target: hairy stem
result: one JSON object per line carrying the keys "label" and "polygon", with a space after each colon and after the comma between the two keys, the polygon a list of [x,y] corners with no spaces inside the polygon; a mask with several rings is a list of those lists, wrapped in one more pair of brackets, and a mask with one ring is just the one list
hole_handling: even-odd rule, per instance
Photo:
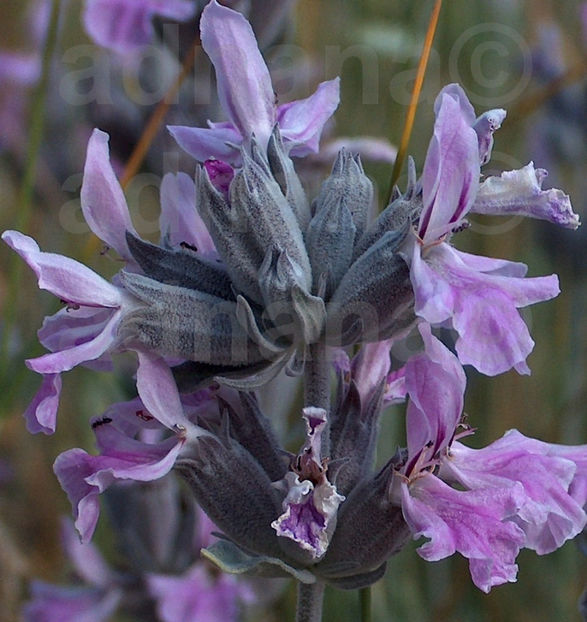
{"label": "hairy stem", "polygon": [[[304,391],[304,405],[307,407],[312,407],[323,408],[329,415],[330,405],[330,372],[329,363],[327,359],[327,348],[324,344],[316,343],[309,346],[309,358],[305,364]],[[329,428],[327,425],[322,434],[322,439],[321,448],[323,456],[330,456],[330,443]]]}
{"label": "hairy stem", "polygon": [[316,343],[309,346],[309,357],[306,361],[304,384],[304,400],[305,406],[310,406],[323,408],[328,412],[330,405],[330,377],[327,356],[326,346],[324,344]]}
{"label": "hairy stem", "polygon": [[296,615],[296,622],[321,622],[322,618],[322,614],[324,591],[325,585],[320,582],[312,584],[306,584],[299,582],[298,587]]}

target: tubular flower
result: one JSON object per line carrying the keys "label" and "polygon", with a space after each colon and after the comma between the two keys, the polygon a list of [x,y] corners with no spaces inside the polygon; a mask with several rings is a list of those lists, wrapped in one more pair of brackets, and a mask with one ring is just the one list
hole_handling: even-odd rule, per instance
{"label": "tubular flower", "polygon": [[550,552],[581,532],[587,521],[584,509],[587,499],[584,483],[584,468],[587,455],[587,446],[564,448],[527,438],[512,429],[501,439],[482,449],[470,449],[456,439],[471,432],[458,432],[466,380],[456,357],[431,335],[429,327],[422,323],[420,329],[427,351],[410,360],[406,366],[406,384],[410,398],[407,414],[408,451],[404,465],[396,471],[395,494],[401,502],[404,517],[415,538],[425,536],[431,540],[418,549],[419,555],[430,561],[442,559],[457,551],[469,559],[472,579],[486,593],[495,585],[515,581],[517,572],[515,558],[521,548],[531,548],[541,554]]}
{"label": "tubular flower", "polygon": [[[24,414],[29,432],[50,434],[54,432],[61,388],[61,373],[81,364],[100,369],[110,369],[109,354],[121,348],[118,332],[122,316],[136,308],[139,301],[122,286],[118,274],[110,283],[76,260],[51,253],[42,252],[33,239],[15,231],[5,231],[1,238],[26,261],[36,274],[40,289],[46,289],[66,303],[65,307],[52,316],[46,317],[38,334],[39,340],[51,353],[26,361],[29,368],[43,375],[42,386]],[[139,269],[129,250],[125,235],[126,231],[135,233],[125,199],[109,160],[107,134],[95,129],[88,144],[81,195],[81,205],[85,219],[94,233],[125,260],[126,270],[135,271]],[[171,175],[162,186],[162,228],[166,244],[177,244],[178,227],[185,228],[183,202],[177,198],[185,188],[185,180],[180,177],[177,185]],[[188,243],[201,245],[203,249],[213,255],[213,246],[202,227],[201,231],[190,236],[189,231],[183,235]],[[198,230],[198,216],[190,214],[188,223]]]}
{"label": "tubular flower", "polygon": [[[161,478],[172,469],[177,459],[206,432],[187,418],[169,369],[164,362],[156,357],[140,353],[137,383],[141,398],[130,403],[115,404],[100,417],[91,422],[101,455],[93,456],[81,449],[71,449],[61,454],[55,462],[54,470],[73,507],[76,526],[84,543],[89,541],[95,529],[99,514],[98,495],[118,480],[150,481]],[[166,429],[171,431],[172,435],[162,436]]]}
{"label": "tubular flower", "polygon": [[2,236],[3,240],[21,256],[35,272],[41,289],[46,289],[67,303],[67,307],[46,320],[40,332],[41,339],[53,352],[27,361],[28,367],[44,376],[42,386],[25,414],[29,431],[49,434],[55,431],[57,408],[61,386],[59,374],[72,368],[81,363],[96,360],[117,344],[117,332],[123,315],[135,307],[137,301],[124,289],[107,281],[79,262],[63,256],[41,251],[33,239],[15,231],[6,231]]}
{"label": "tubular flower", "polygon": [[523,264],[472,255],[457,250],[449,242],[452,233],[466,225],[465,217],[470,212],[501,214],[520,214],[549,220],[567,227],[577,227],[579,218],[572,212],[568,196],[557,190],[540,190],[540,184],[545,172],[534,171],[532,164],[520,170],[503,173],[500,178],[490,177],[479,185],[480,165],[488,161],[494,134],[506,114],[501,110],[490,111],[477,119],[461,87],[450,85],[442,90],[435,103],[436,121],[422,176],[422,209],[416,226],[407,239],[403,251],[410,266],[410,276],[414,291],[416,314],[434,326],[447,325],[457,331],[456,351],[462,363],[472,365],[486,375],[495,375],[514,368],[521,373],[530,373],[525,360],[535,345],[517,309],[556,296],[559,292],[557,276],[525,278],[527,267]]}
{"label": "tubular flower", "polygon": [[203,11],[200,24],[202,46],[210,58],[216,70],[218,94],[221,105],[228,118],[226,122],[209,122],[209,128],[194,128],[182,126],[170,126],[170,131],[181,147],[201,163],[211,158],[237,165],[241,163],[240,145],[249,141],[254,135],[262,149],[266,148],[274,125],[278,123],[284,141],[291,155],[302,156],[318,151],[318,145],[323,126],[337,108],[339,101],[339,79],[321,83],[315,93],[307,98],[277,106],[269,72],[258,48],[256,39],[249,24],[241,14],[221,5],[214,0]]}

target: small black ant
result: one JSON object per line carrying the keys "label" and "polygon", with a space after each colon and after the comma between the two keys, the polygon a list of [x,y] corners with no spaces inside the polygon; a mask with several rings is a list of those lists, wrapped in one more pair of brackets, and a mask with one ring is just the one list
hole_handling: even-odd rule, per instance
{"label": "small black ant", "polygon": [[112,418],[108,417],[104,417],[101,419],[99,419],[95,421],[91,424],[92,429],[95,429],[105,424],[110,423],[112,422]]}

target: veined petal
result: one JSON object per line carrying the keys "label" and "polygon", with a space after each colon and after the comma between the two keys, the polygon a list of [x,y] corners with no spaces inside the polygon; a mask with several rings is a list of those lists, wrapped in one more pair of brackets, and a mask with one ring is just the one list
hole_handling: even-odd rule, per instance
{"label": "veined petal", "polygon": [[240,147],[243,138],[235,126],[230,126],[202,128],[183,126],[168,126],[168,129],[180,147],[199,162],[204,162],[208,159],[213,158],[231,163],[235,166],[241,165]]}
{"label": "veined petal", "polygon": [[145,444],[127,437],[104,420],[95,422],[95,430],[99,443],[104,449],[103,455],[93,456],[80,449],[71,449],[59,455],[54,463],[54,472],[72,504],[76,528],[80,534],[82,542],[86,543],[91,539],[99,516],[99,502],[98,495],[118,479],[130,479],[138,481],[150,481],[160,478],[171,470],[184,442],[174,436],[156,444]]}
{"label": "veined petal", "polygon": [[473,128],[477,134],[479,147],[479,156],[481,165],[486,164],[490,159],[494,141],[493,135],[496,130],[500,128],[502,123],[505,118],[507,113],[504,109],[494,109],[486,112],[479,116],[473,124]]}
{"label": "veined petal", "polygon": [[85,482],[85,477],[91,474],[92,470],[88,459],[92,457],[83,450],[78,448],[65,451],[58,456],[54,464],[54,471],[62,487],[66,493],[72,505],[76,528],[80,534],[83,542],[89,542],[95,530],[99,514],[99,502],[97,495],[99,491],[95,490]]}
{"label": "veined petal", "polygon": [[468,212],[475,198],[478,186],[480,168],[477,136],[461,109],[459,102],[448,94],[442,94],[434,129],[434,134],[427,153],[422,176],[423,198],[423,207],[418,231],[420,238],[427,242],[434,241],[455,227]]}
{"label": "veined petal", "polygon": [[516,580],[517,568],[515,559],[525,540],[523,530],[507,519],[514,515],[522,502],[521,485],[513,485],[507,489],[483,489],[472,491],[460,491],[452,489],[434,475],[426,474],[416,478],[411,484],[402,483],[402,506],[404,517],[413,533],[414,540],[423,536],[431,539],[417,550],[420,556],[429,561],[437,561],[458,552],[468,559],[473,582],[487,594],[493,586]]}
{"label": "veined petal", "polygon": [[473,364],[479,371],[488,375],[496,375],[513,367],[520,373],[530,373],[525,360],[535,346],[526,326],[516,309],[555,297],[559,293],[558,278],[554,275],[544,277],[524,278],[510,277],[469,271],[459,251],[444,245],[438,252],[445,254],[445,277],[455,288],[455,312],[452,319],[453,326],[459,334],[456,349],[462,364]]}
{"label": "veined petal", "polygon": [[[248,139],[254,134],[261,145],[266,148],[275,120],[274,93],[268,69],[260,53],[252,28],[241,14],[219,4],[216,0],[212,0],[203,11],[200,24],[202,46],[215,66],[218,92],[222,108],[244,138]],[[217,159],[227,160],[223,156]]]}
{"label": "veined petal", "polygon": [[459,297],[458,304],[463,305],[462,311],[453,317],[452,324],[459,334],[455,347],[462,364],[471,364],[482,373],[493,376],[513,368],[521,374],[529,374],[530,370],[526,363],[526,359],[533,349],[534,345],[526,325],[515,308],[510,298],[501,291],[493,289],[481,289],[475,297]]}
{"label": "veined petal", "polygon": [[434,113],[437,117],[442,106],[444,97],[445,95],[449,96],[458,103],[460,114],[467,123],[472,126],[476,118],[476,113],[465,92],[461,86],[457,83],[451,83],[442,88],[435,100],[434,105]]}
{"label": "veined petal", "polygon": [[303,448],[297,457],[291,471],[287,473],[283,479],[287,493],[282,505],[284,511],[271,525],[279,536],[291,539],[298,544],[300,548],[310,553],[312,559],[318,559],[325,554],[336,524],[338,507],[345,499],[327,479],[326,468],[321,458],[322,434],[327,423],[327,413],[323,408],[307,407],[302,410],[306,421],[307,437]]}
{"label": "veined petal", "polygon": [[[560,292],[558,277],[554,275],[541,277],[521,278],[515,275],[516,263],[505,268],[505,274],[502,260],[496,260],[497,269],[490,272],[478,273],[478,278],[489,286],[501,289],[511,298],[517,308],[520,308],[556,297]],[[446,244],[438,245],[438,257],[442,255],[441,261],[451,270],[451,265],[455,274],[459,273],[465,282],[467,272],[477,272],[477,266],[484,262],[486,267],[491,259],[464,253]],[[523,264],[518,264],[520,271]],[[471,283],[473,290],[475,285]]]}
{"label": "veined petal", "polygon": [[234,177],[234,169],[228,164],[220,160],[210,159],[204,163],[204,167],[213,186],[217,190],[228,200],[230,183]]}
{"label": "veined petal", "polygon": [[438,113],[442,103],[443,95],[447,95],[451,97],[458,103],[462,117],[476,132],[478,139],[479,160],[482,165],[489,161],[493,144],[493,134],[501,125],[506,115],[506,111],[502,109],[496,109],[490,110],[477,117],[473,108],[465,92],[460,85],[454,83],[448,85],[441,90],[435,101],[434,108],[435,115]]}
{"label": "veined petal", "polygon": [[[441,476],[453,478],[468,489],[489,488],[509,488],[514,481],[523,485],[524,501],[513,520],[526,534],[525,547],[534,549],[540,554],[546,554],[560,547],[565,541],[579,534],[587,522],[587,516],[583,508],[568,492],[577,470],[577,463],[562,456],[544,454],[540,446],[536,447],[532,439],[528,439],[515,430],[510,430],[501,439],[482,449],[471,449],[458,442],[453,443],[447,456],[442,465]],[[575,448],[587,456],[587,447]]]}
{"label": "veined petal", "polygon": [[126,230],[136,233],[131,221],[126,200],[119,182],[110,163],[108,143],[109,135],[98,129],[94,129],[88,144],[83,180],[80,197],[82,210],[86,221],[94,233],[109,246],[115,249],[122,258],[129,260],[131,256],[126,243],[125,234]]}
{"label": "veined petal", "polygon": [[549,456],[554,456],[564,458],[571,461],[576,464],[576,470],[572,481],[569,487],[569,493],[583,509],[587,506],[587,445],[575,446],[545,443],[537,440],[533,440],[534,451],[540,451]]}
{"label": "veined petal", "polygon": [[[468,254],[463,254],[444,242],[424,250],[424,260],[421,247],[417,242],[411,242],[410,273],[414,289],[416,314],[433,325],[439,325],[449,321],[459,334],[456,349],[461,363],[474,365],[481,372],[488,375],[496,375],[514,367],[519,373],[530,373],[525,361],[534,346],[533,342],[517,308],[552,298],[559,293],[558,280],[555,275],[545,277],[525,278],[504,276],[502,272],[516,272],[522,269],[514,265],[504,266],[502,262],[498,261],[494,272],[479,272],[476,268],[491,268],[491,263],[487,258],[479,260]],[[471,259],[472,266],[466,264]]]}
{"label": "veined petal", "polygon": [[80,307],[76,309],[66,307],[61,309],[57,313],[44,318],[42,326],[37,333],[40,343],[52,352],[62,351],[81,344],[89,342],[102,332],[112,315],[112,308]]}
{"label": "veined petal", "polygon": [[434,269],[422,256],[422,246],[415,236],[411,235],[406,250],[406,255],[409,259],[410,269],[410,277],[413,288],[415,301],[415,313],[433,325],[439,325],[451,318],[455,304],[455,295],[450,285],[445,279],[439,278],[437,273]]}
{"label": "veined petal", "polygon": [[405,378],[405,366],[388,374],[386,380],[383,397],[383,405],[397,404],[405,401],[407,393]]}
{"label": "veined petal", "polygon": [[314,93],[307,98],[287,103],[277,107],[277,118],[282,136],[288,142],[294,143],[289,155],[301,157],[311,153],[317,153],[319,149],[319,142],[323,127],[336,110],[340,102],[340,80],[338,77],[333,80],[322,82]]}
{"label": "veined petal", "polygon": [[325,479],[319,484],[315,485],[308,480],[300,480],[296,474],[289,472],[285,478],[289,486],[289,491],[283,502],[284,512],[279,518],[272,522],[272,526],[275,530],[278,536],[287,537],[295,542],[303,549],[311,553],[313,559],[320,559],[326,552],[330,539],[332,530],[328,529],[330,521],[335,518],[338,507],[345,497],[336,492],[336,488]]}
{"label": "veined petal", "polygon": [[41,251],[33,239],[16,231],[5,231],[2,235],[2,239],[25,260],[37,276],[39,288],[48,290],[56,296],[68,302],[91,307],[119,307],[121,303],[121,293],[119,289],[105,280],[86,266],[70,258],[60,255]]}
{"label": "veined petal", "polygon": [[413,460],[425,447],[432,456],[448,446],[452,439],[463,410],[466,377],[457,357],[436,338],[432,334],[429,324],[421,323],[419,329],[425,345],[425,352],[411,357],[405,367],[405,385],[410,398],[406,422],[409,458]]}
{"label": "veined petal", "polygon": [[580,223],[578,214],[573,212],[569,196],[557,188],[542,190],[542,181],[548,173],[543,169],[535,169],[533,162],[520,169],[503,172],[500,177],[492,176],[488,178],[481,184],[471,212],[485,214],[508,215],[519,215],[548,221],[569,229],[576,229]]}
{"label": "veined petal", "polygon": [[129,401],[113,403],[105,410],[100,418],[101,421],[110,420],[112,424],[118,430],[127,436],[133,438],[146,432],[150,435],[155,436],[163,431],[163,425],[152,415],[147,410],[144,403],[137,397]]}
{"label": "veined petal", "polygon": [[480,272],[507,277],[525,277],[527,273],[528,268],[526,264],[519,262],[514,262],[507,260],[487,257],[468,253],[459,250],[455,252],[470,269]]}
{"label": "veined petal", "polygon": [[122,314],[120,310],[116,310],[112,315],[100,333],[93,339],[62,351],[58,351],[35,358],[26,360],[27,367],[38,373],[47,374],[53,374],[70,370],[79,364],[97,359],[103,354],[115,343],[118,328]]}
{"label": "veined petal", "polygon": [[[157,442],[145,442],[128,436],[103,417],[93,420],[92,425],[96,438],[96,444],[102,455],[89,457],[98,460],[93,463],[101,468],[86,477],[87,483],[97,486],[103,490],[112,483],[113,479],[131,479],[135,481],[150,481],[163,477],[171,468],[184,444],[185,440],[182,436],[174,435]],[[152,436],[159,438],[158,434]]]}

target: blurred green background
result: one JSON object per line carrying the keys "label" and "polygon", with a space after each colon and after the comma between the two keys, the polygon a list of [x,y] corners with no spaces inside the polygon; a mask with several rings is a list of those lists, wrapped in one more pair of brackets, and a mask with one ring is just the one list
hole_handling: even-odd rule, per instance
{"label": "blurred green background", "polygon": [[[586,39],[580,1],[449,0],[443,6],[409,149],[421,171],[433,123],[432,105],[439,88],[450,82],[460,81],[478,112],[494,107],[508,108],[508,117],[495,139],[494,158],[485,172],[521,167],[531,160],[551,171],[547,182],[570,193],[574,208],[585,220],[586,174],[585,167]],[[0,300],[3,314],[16,313],[1,381],[0,459],[5,475],[0,481],[0,622],[16,620],[31,577],[66,581],[68,571],[58,541],[58,519],[71,509],[51,470],[57,453],[73,446],[92,448],[88,419],[113,402],[128,397],[129,386],[122,376],[77,369],[65,376],[57,435],[50,437],[28,435],[21,417],[40,380],[25,368],[23,359],[42,353],[35,334],[44,316],[60,308],[53,296],[37,290],[31,271],[22,268],[16,291],[9,290],[9,275],[15,264],[7,248],[0,247]],[[537,345],[529,360],[531,377],[510,373],[487,379],[471,372],[465,408],[477,433],[471,442],[481,447],[512,428],[549,442],[578,444],[586,441],[587,387],[587,290],[586,231],[562,232],[541,222],[474,218],[471,229],[457,238],[460,249],[528,263],[530,276],[559,273],[562,293],[556,300],[539,305],[524,315]],[[317,82],[341,74],[342,101],[329,137],[369,135],[399,143],[414,75],[433,3],[374,0],[298,0],[290,32],[294,46],[267,50],[278,96],[286,100],[306,96]],[[519,557],[518,583],[501,586],[485,596],[471,583],[466,561],[458,556],[431,565],[418,558],[413,542],[390,561],[387,576],[373,587],[373,622],[524,622],[579,621],[578,601],[585,586],[585,559],[577,540],[545,558],[525,550]],[[61,31],[47,105],[47,124],[31,215],[25,232],[38,240],[40,247],[80,259],[106,275],[118,269],[112,259],[92,251],[90,234],[73,231],[81,219],[77,199],[90,116],[83,107],[69,105],[60,95],[64,69],[73,70],[66,52],[72,46],[89,44],[79,25],[79,2],[71,1]],[[0,150],[0,230],[15,227],[27,138]],[[7,49],[31,49],[30,33],[23,24],[24,5],[16,0],[4,0],[0,9],[0,42]],[[327,590],[324,622],[359,620],[357,594]],[[401,409],[395,407],[384,418],[380,452],[382,461],[403,441]],[[151,223],[156,217],[156,194],[150,189],[128,197],[132,213]],[[290,588],[260,620],[293,620],[294,591]],[[366,162],[364,167],[380,189],[380,207],[386,194],[391,172],[390,164]],[[108,550],[112,548],[104,515],[96,539]],[[164,167],[155,151],[143,171]],[[24,116],[28,112],[27,91],[22,102]]]}

